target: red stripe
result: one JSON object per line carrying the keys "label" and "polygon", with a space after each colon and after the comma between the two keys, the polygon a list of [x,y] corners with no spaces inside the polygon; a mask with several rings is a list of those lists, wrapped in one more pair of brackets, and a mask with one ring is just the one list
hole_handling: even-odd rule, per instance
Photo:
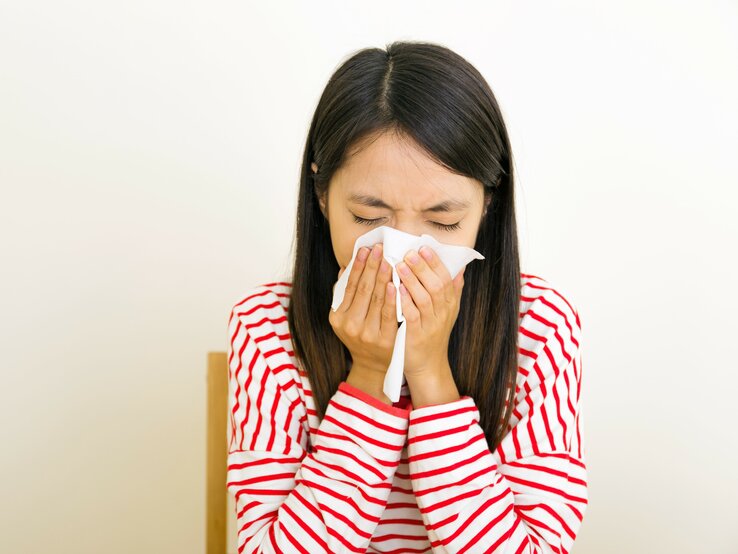
{"label": "red stripe", "polygon": [[[347,451],[322,445],[316,445],[313,452],[318,454],[325,452],[333,454],[339,457],[343,457],[360,466],[371,473],[373,473],[377,478],[382,480],[386,479],[385,474],[375,467],[368,464],[351,453]],[[388,466],[398,465],[390,462],[379,462]]]}
{"label": "red stripe", "polygon": [[[490,467],[488,466],[482,466],[479,470],[469,474],[466,476],[458,480],[454,479],[454,486],[460,486],[466,484],[476,479],[481,476],[486,475],[491,477],[497,466]],[[415,487],[415,494],[416,498],[439,490],[442,490],[448,487],[448,483],[440,483],[439,485],[425,488]]]}
{"label": "red stripe", "polygon": [[[529,406],[527,424],[529,441],[532,446],[532,449],[535,456],[539,455],[539,451],[538,442],[535,436],[532,423],[533,417],[535,414],[535,408],[531,396],[531,389],[527,382],[525,382],[524,387],[527,393],[525,399]],[[522,455],[518,455],[518,458],[522,458]]]}
{"label": "red stripe", "polygon": [[[475,461],[486,456],[490,452],[486,449],[479,452],[473,456],[464,460],[459,461],[447,466],[421,472],[411,473],[411,478],[414,480],[424,479],[432,476],[441,475],[466,465],[469,465]],[[466,444],[472,444],[480,440],[480,436],[476,436]],[[435,457],[435,453],[430,453],[423,458]],[[416,489],[416,497],[419,493]]]}
{"label": "red stripe", "polygon": [[[307,486],[313,488],[333,497],[337,500],[341,500],[349,505],[344,507],[349,507],[359,515],[363,519],[371,523],[378,523],[379,519],[362,510],[350,496],[346,498],[339,494],[334,489],[311,480],[303,478],[302,482]],[[358,488],[364,500],[380,506],[385,504],[381,499],[368,496],[362,488]],[[322,472],[316,471],[321,476],[323,476]]]}
{"label": "red stripe", "polygon": [[[308,550],[304,548],[294,536],[290,534],[286,527],[280,525],[280,530],[282,533],[288,540],[293,548],[301,554],[311,554]],[[270,535],[273,549],[280,554],[282,552],[277,545],[274,539],[274,524],[270,530]]]}
{"label": "red stripe", "polygon": [[[251,450],[255,450],[256,441],[260,431],[263,419],[261,408],[262,402],[266,389],[266,384],[269,373],[268,368],[261,368],[263,372],[260,384],[259,391],[256,402],[256,427],[253,434],[250,449]],[[256,352],[252,362],[252,368],[255,363],[257,358]]]}
{"label": "red stripe", "polygon": [[[329,552],[327,544],[305,521],[302,511],[299,513],[295,513],[292,509],[289,504],[285,502],[282,506],[282,509],[291,517],[295,524],[314,540],[325,552]],[[320,521],[321,517],[320,512],[300,494],[298,490],[293,490],[293,497],[297,499],[307,510],[315,514],[315,515]]]}
{"label": "red stripe", "polygon": [[389,433],[393,433],[402,436],[406,434],[406,428],[400,427],[393,427],[377,421],[343,404],[334,398],[332,405],[338,410],[358,418],[364,421],[371,426]]}
{"label": "red stripe", "polygon": [[411,416],[410,423],[414,425],[430,421],[435,421],[449,417],[466,413],[472,413],[477,410],[477,406],[467,406],[464,407],[419,417],[415,417]]}
{"label": "red stripe", "polygon": [[329,422],[345,431],[347,435],[352,435],[370,444],[394,451],[400,451],[404,447],[401,445],[394,445],[385,441],[375,439],[344,424],[330,415],[326,414],[323,420]]}
{"label": "red stripe", "polygon": [[455,434],[462,433],[470,428],[470,423],[453,428],[445,429],[440,431],[424,434],[419,434],[408,438],[407,443],[412,444],[428,440],[446,437]]}

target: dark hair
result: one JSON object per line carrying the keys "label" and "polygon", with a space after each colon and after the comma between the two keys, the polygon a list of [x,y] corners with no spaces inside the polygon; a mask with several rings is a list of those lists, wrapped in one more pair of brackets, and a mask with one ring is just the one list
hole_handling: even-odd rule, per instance
{"label": "dark hair", "polygon": [[[350,353],[334,332],[328,317],[339,266],[333,251],[328,222],[319,207],[318,196],[326,192],[333,173],[344,163],[354,147],[384,132],[395,132],[416,142],[429,156],[450,171],[481,181],[491,202],[480,223],[474,248],[487,258],[468,264],[464,276],[464,285],[458,317],[449,339],[449,360],[460,395],[472,396],[480,412],[480,423],[490,448],[494,450],[505,435],[514,404],[518,357],[520,275],[510,142],[497,101],[485,79],[466,59],[442,45],[416,41],[396,41],[385,47],[360,49],[340,65],[329,80],[318,103],[308,133],[301,169],[294,250],[295,256],[288,318],[295,354],[309,378],[319,420],[323,418],[328,402],[348,373]],[[311,172],[312,161],[318,166],[318,173]]]}

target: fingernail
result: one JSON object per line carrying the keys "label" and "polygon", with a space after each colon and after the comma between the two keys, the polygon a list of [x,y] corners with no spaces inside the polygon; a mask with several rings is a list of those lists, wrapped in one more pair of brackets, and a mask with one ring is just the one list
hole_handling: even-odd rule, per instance
{"label": "fingernail", "polygon": [[432,254],[431,249],[426,246],[422,246],[419,251],[421,256],[426,260],[430,261],[432,258]]}
{"label": "fingernail", "polygon": [[412,252],[408,254],[408,259],[411,264],[415,264],[419,262],[419,258],[417,254],[413,251]]}
{"label": "fingernail", "polygon": [[401,274],[406,276],[410,274],[410,270],[404,262],[401,262],[396,265],[396,267]]}
{"label": "fingernail", "polygon": [[375,259],[379,259],[382,255],[381,250],[381,245],[375,245],[372,251],[372,254]]}
{"label": "fingernail", "polygon": [[367,248],[363,247],[361,247],[358,252],[357,257],[360,261],[364,261],[366,260],[368,256],[368,252]]}

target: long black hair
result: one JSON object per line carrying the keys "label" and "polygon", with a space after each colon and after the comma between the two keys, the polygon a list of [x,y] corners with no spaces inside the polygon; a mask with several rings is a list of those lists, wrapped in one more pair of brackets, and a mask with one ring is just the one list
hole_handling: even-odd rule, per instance
{"label": "long black hair", "polygon": [[[309,378],[319,420],[323,418],[328,402],[347,375],[351,355],[332,329],[328,317],[339,266],[333,251],[328,222],[320,209],[318,198],[326,192],[333,174],[343,164],[355,146],[380,133],[394,132],[413,140],[433,159],[451,171],[480,181],[490,204],[480,223],[474,248],[487,258],[467,265],[459,313],[449,340],[448,356],[459,394],[472,396],[480,412],[480,423],[491,449],[496,448],[507,430],[514,401],[517,370],[520,287],[520,274],[511,151],[508,134],[496,99],[484,78],[466,59],[446,47],[429,42],[398,41],[381,48],[366,48],[355,52],[336,69],[322,93],[310,125],[302,161],[295,236],[293,241],[294,261],[288,321],[296,356]],[[319,167],[315,174],[310,167],[313,162]]]}

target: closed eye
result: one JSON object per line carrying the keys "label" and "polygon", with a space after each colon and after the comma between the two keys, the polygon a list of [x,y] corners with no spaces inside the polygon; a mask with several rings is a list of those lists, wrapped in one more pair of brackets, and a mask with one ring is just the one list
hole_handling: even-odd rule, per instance
{"label": "closed eye", "polygon": [[[456,230],[460,228],[460,224],[458,222],[454,224],[448,225],[442,224],[435,222],[429,222],[433,225],[440,229],[448,231],[452,231]],[[375,224],[383,218],[373,219],[365,219],[352,214],[355,222],[360,224],[371,225]]]}

